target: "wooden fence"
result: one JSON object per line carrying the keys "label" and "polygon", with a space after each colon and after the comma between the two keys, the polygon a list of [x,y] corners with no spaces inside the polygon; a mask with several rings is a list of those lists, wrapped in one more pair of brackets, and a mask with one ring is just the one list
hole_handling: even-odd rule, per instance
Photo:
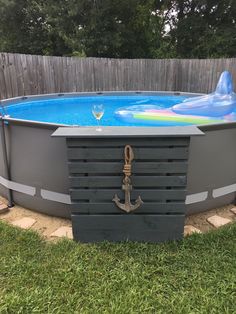
{"label": "wooden fence", "polygon": [[59,57],[41,56],[17,54],[5,53],[0,53],[0,98],[2,99],[25,95],[68,92],[87,91],[112,91],[140,90],[201,92],[203,93],[213,91],[215,87],[220,74],[224,70],[230,70],[236,83],[236,58],[232,59],[122,59]]}

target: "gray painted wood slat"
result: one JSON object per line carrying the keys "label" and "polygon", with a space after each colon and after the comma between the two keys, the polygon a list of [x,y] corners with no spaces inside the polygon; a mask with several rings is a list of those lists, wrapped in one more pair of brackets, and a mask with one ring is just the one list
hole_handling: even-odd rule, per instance
{"label": "gray painted wood slat", "polygon": [[73,236],[76,241],[87,242],[98,242],[106,240],[115,242],[126,241],[157,242],[161,242],[171,240],[176,240],[182,237],[184,222],[184,215],[72,215]]}
{"label": "gray painted wood slat", "polygon": [[[154,201],[175,200],[181,200],[184,202],[186,195],[186,191],[182,189],[155,189],[133,189],[131,193],[131,199],[134,200],[139,196],[145,201]],[[71,198],[73,202],[81,200],[87,200],[100,202],[101,201],[111,201],[116,193],[122,201],[124,198],[124,193],[121,188],[117,189],[72,189],[71,187],[70,192]]]}
{"label": "gray painted wood slat", "polygon": [[[188,146],[189,142],[189,137],[184,138],[176,138],[170,137],[172,138],[165,137],[167,138],[149,138],[148,141],[142,141],[141,143],[139,138],[132,138],[125,140],[130,144],[128,145],[139,147],[139,146],[144,147],[158,147],[179,146]],[[82,139],[71,138],[67,139],[67,144],[69,148],[78,147],[110,147],[123,146],[124,144],[124,140],[119,138],[114,141],[114,139],[99,138],[95,140],[93,139],[92,138],[89,142],[87,139]]]}
{"label": "gray painted wood slat", "polygon": [[164,138],[175,137],[179,138],[184,137],[184,138],[192,136],[200,136],[205,135],[200,129],[193,125],[188,126],[183,126],[161,127],[135,127],[105,126],[102,128],[102,132],[97,132],[96,127],[60,127],[51,135],[54,137],[73,138],[102,139],[111,139],[114,141],[117,139],[126,139],[122,146],[129,144],[129,140],[135,138],[139,138],[140,142],[140,146],[143,141],[147,141],[147,138],[156,138],[160,137]]}
{"label": "gray painted wood slat", "polygon": [[[124,147],[120,148],[79,148],[75,149],[71,148],[68,148],[68,159],[72,160],[75,159],[77,160],[82,159],[82,160],[87,159],[94,160],[98,159],[107,160],[113,160],[118,159],[123,160],[124,156]],[[135,155],[135,160],[142,159],[147,159],[151,160],[158,159],[188,159],[188,148],[183,147],[163,148],[139,148],[133,147],[134,157]]]}
{"label": "gray painted wood slat", "polygon": [[[133,187],[137,188],[142,187],[152,187],[150,188],[159,187],[181,187],[186,186],[186,176],[132,176],[131,178]],[[89,176],[71,177],[69,178],[71,187],[74,188],[80,187],[81,188],[85,187],[94,188],[98,188],[102,187],[105,188],[111,188],[115,187],[117,188],[122,186],[123,176],[93,176],[87,177]]]}
{"label": "gray painted wood slat", "polygon": [[[99,173],[101,174],[116,173],[122,173],[124,165],[124,161],[118,162],[68,162],[69,172],[72,174],[85,174],[85,173],[89,174],[93,173],[95,175]],[[169,173],[179,173],[184,174],[187,170],[187,162],[135,162],[135,160],[132,164],[132,174],[148,174]]]}
{"label": "gray painted wood slat", "polygon": [[[124,212],[117,207],[114,202],[106,203],[91,203],[89,202],[85,203],[77,202],[79,203],[74,203],[70,206],[72,214],[124,214]],[[139,208],[135,210],[134,214],[167,214],[171,213],[178,214],[184,214],[185,212],[185,205],[184,207],[182,203],[171,202],[165,203],[145,202],[147,203],[142,204]]]}

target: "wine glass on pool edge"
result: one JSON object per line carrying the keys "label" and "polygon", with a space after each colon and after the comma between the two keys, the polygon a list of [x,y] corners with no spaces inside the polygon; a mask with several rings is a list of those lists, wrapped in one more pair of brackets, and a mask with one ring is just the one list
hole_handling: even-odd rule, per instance
{"label": "wine glass on pool edge", "polygon": [[97,127],[96,131],[102,131],[102,128],[100,126],[100,121],[104,114],[104,106],[101,104],[95,104],[94,106],[93,104],[92,111],[92,112],[97,121],[98,125],[98,129]]}

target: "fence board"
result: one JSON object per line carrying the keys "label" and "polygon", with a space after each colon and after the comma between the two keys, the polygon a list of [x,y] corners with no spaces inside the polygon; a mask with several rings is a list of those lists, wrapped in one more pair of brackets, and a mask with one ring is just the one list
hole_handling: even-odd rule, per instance
{"label": "fence board", "polygon": [[221,72],[228,69],[232,74],[236,82],[236,58],[226,59],[122,59],[61,57],[39,56],[35,56],[20,54],[0,53],[0,99],[26,95],[50,93],[95,91],[125,91],[129,90],[176,91],[207,93],[214,90]]}

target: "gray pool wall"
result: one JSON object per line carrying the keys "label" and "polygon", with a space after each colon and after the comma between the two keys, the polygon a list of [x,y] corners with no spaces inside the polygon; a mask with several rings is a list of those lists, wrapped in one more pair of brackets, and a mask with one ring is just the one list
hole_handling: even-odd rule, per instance
{"label": "gray pool wall", "polygon": [[[57,129],[59,125],[5,118],[6,124],[5,124],[8,160],[11,176],[11,180],[6,180],[6,174],[4,166],[2,149],[0,152],[0,194],[7,197],[8,188],[12,189],[13,193],[13,199],[15,203],[24,207],[53,216],[65,217],[70,218],[70,204],[66,149],[65,139],[51,137],[52,133]],[[206,135],[191,138],[188,174],[186,203],[187,205],[187,214],[191,214],[222,206],[231,203],[235,201],[236,181],[236,147],[235,143],[236,135],[236,123],[223,123],[216,125],[199,126]],[[27,97],[37,99],[60,96],[54,94],[52,95],[47,95]],[[16,103],[22,101],[22,97],[12,100],[7,100],[2,104],[6,106],[13,101]],[[76,93],[71,94],[62,94],[69,97],[81,95],[89,95],[97,93]],[[177,93],[156,92],[142,92],[146,94],[175,94]],[[107,92],[102,94],[108,94],[121,95],[126,93]],[[184,95],[189,95],[189,93],[178,93]],[[133,92],[128,94],[137,94]]]}

